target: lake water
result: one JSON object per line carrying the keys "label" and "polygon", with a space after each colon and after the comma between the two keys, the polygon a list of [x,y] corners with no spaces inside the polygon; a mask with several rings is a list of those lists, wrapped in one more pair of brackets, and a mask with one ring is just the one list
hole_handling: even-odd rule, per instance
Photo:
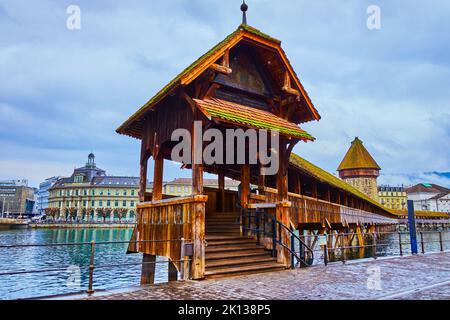
{"label": "lake water", "polygon": [[[14,272],[24,270],[38,270],[60,268],[64,270],[42,273],[11,275],[0,275],[0,299],[16,299],[68,293],[86,290],[88,285],[88,270],[90,255],[90,245],[84,246],[30,247],[8,248],[0,248],[0,273]],[[23,244],[79,243],[94,241],[98,242],[127,241],[131,238],[132,229],[18,229],[0,231],[0,245]],[[95,254],[94,289],[111,289],[139,285],[141,265],[100,267],[104,265],[132,263],[140,263],[142,259],[142,254],[126,254],[127,244],[97,244]],[[157,264],[155,282],[167,282],[167,264],[164,259],[160,259],[161,264]]]}
{"label": "lake water", "polygon": [[[12,275],[0,275],[0,299],[17,299],[77,292],[86,290],[88,285],[88,269],[90,253],[90,245],[76,246],[0,248],[0,273],[34,270],[53,269],[57,268],[62,270],[40,273]],[[0,231],[0,245],[23,244],[80,243],[94,241],[98,242],[127,241],[131,238],[132,229],[20,229],[18,230],[6,230]],[[94,289],[113,289],[139,285],[140,279],[141,265],[100,267],[104,265],[118,265],[128,263],[139,263],[143,260],[141,254],[126,254],[127,243],[122,244],[97,244],[95,254]],[[398,234],[380,235],[378,241],[377,256],[399,255]],[[425,252],[440,251],[439,233],[424,233]],[[165,259],[159,258],[156,270],[155,282],[167,282],[167,264]],[[345,259],[352,259],[364,257],[372,257],[373,253],[372,248],[366,248],[362,250],[347,250]],[[410,254],[409,235],[402,234],[403,254]],[[442,232],[444,244],[444,250],[450,250],[450,232]],[[316,264],[323,264],[323,253],[319,251],[315,253]],[[335,255],[330,257],[334,261],[342,259],[338,250]],[[420,237],[418,234],[418,249],[421,253]]]}

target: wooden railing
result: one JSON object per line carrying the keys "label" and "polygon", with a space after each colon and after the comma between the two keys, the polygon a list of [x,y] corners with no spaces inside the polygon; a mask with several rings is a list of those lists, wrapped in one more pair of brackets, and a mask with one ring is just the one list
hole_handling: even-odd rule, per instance
{"label": "wooden railing", "polygon": [[[317,223],[324,224],[326,221],[331,224],[335,223],[339,224],[362,223],[381,223],[388,224],[399,223],[396,219],[389,218],[359,209],[353,208],[306,196],[293,193],[289,193],[288,198],[289,202],[291,202],[290,215],[292,223],[296,225],[306,223]],[[260,196],[255,195],[251,197],[252,201],[261,202],[268,202],[277,203],[277,189],[265,188],[265,192],[264,199]]]}
{"label": "wooden railing", "polygon": [[[177,268],[181,271],[181,238],[193,244],[192,271],[192,277],[195,279],[203,277],[204,269],[204,233],[205,205],[207,201],[208,197],[203,195],[180,197],[157,201],[140,203],[137,207],[137,225],[134,231],[129,245],[128,252],[139,252],[151,255],[162,256],[166,257],[174,261]],[[157,240],[159,241],[145,242],[150,240]]]}
{"label": "wooden railing", "polygon": [[208,200],[206,204],[206,213],[215,212],[236,212],[237,195],[237,191],[227,190],[222,190],[214,188],[205,187],[203,193],[208,196]]}

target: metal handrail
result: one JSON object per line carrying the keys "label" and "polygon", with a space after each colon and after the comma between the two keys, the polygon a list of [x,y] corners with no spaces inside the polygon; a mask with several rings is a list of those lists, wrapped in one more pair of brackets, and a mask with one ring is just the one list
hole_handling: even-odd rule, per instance
{"label": "metal handrail", "polygon": [[[272,222],[272,229],[271,233],[265,231],[265,227],[262,231],[259,227],[259,221],[257,222],[258,226],[256,230],[243,225],[243,229],[257,232],[257,237],[259,242],[259,238],[260,232],[267,236],[272,235],[272,255],[275,256],[275,244],[277,244],[287,250],[288,250],[291,256],[291,268],[294,268],[300,264],[300,266],[311,266],[314,260],[314,254],[313,250],[306,245],[292,230],[279,221],[272,215],[263,210],[244,208],[238,202],[236,205],[240,211],[242,217],[243,215],[244,211],[249,218],[253,217],[257,219],[262,215],[267,218]],[[291,247],[286,246],[281,239],[281,231],[282,229],[286,230],[290,236],[291,240]],[[312,258],[304,259],[304,253],[302,249],[306,248]],[[300,243],[299,247],[300,255],[295,252],[295,239]],[[276,227],[278,226],[280,236],[279,239],[276,235]],[[295,263],[295,259],[297,259],[297,263]],[[251,212],[255,213],[252,216]]]}

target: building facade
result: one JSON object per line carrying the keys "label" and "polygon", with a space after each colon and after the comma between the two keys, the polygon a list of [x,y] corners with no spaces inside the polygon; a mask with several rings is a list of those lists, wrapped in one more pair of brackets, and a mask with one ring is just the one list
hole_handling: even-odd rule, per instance
{"label": "building facade", "polygon": [[417,211],[432,211],[437,212],[450,213],[450,189],[443,187],[438,185],[425,183],[421,183],[406,189],[408,200],[412,200],[414,204],[414,209]]}
{"label": "building facade", "polygon": [[[178,196],[187,196],[192,194],[192,178],[178,178],[172,181],[164,183],[163,188],[163,192],[165,195]],[[230,190],[237,191],[238,189],[239,182],[234,180],[229,179],[225,179],[225,189]],[[218,179],[203,179],[204,187],[208,188],[218,188]]]}
{"label": "building facade", "polygon": [[34,189],[28,186],[28,180],[7,180],[5,181],[0,181],[0,213],[2,217],[7,217],[24,215],[29,215],[33,214],[33,209],[35,205],[35,193]]}
{"label": "building facade", "polygon": [[63,177],[56,176],[58,177],[54,177],[48,178],[43,182],[39,184],[39,188],[37,192],[36,211],[36,213],[40,215],[45,214],[45,209],[48,208],[49,189],[60,179]]}
{"label": "building facade", "polygon": [[[95,156],[91,153],[88,157],[88,161],[84,167],[75,169],[71,177],[59,179],[49,190],[49,207],[46,213],[51,216],[51,219],[77,221],[131,221],[135,220],[136,214],[136,205],[138,201],[139,178],[133,177],[107,176],[105,171],[97,167],[95,163]],[[149,183],[147,183],[147,191],[150,192],[151,188]]]}
{"label": "building facade", "polygon": [[403,186],[399,187],[384,186],[380,186],[378,189],[378,197],[381,204],[387,208],[395,210],[407,210],[407,194],[405,189]]}
{"label": "building facade", "polygon": [[378,201],[378,191],[377,178],[381,169],[364,146],[362,141],[356,136],[350,147],[339,166],[337,170],[339,173],[340,178],[355,188],[359,190],[374,200]]}

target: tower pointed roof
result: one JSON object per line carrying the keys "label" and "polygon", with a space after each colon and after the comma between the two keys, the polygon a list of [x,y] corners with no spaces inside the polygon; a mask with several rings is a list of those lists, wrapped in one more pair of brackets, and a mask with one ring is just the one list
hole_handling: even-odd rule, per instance
{"label": "tower pointed roof", "polygon": [[362,142],[357,136],[351,144],[351,146],[344,157],[337,170],[339,171],[349,169],[371,169],[382,170],[364,146]]}

